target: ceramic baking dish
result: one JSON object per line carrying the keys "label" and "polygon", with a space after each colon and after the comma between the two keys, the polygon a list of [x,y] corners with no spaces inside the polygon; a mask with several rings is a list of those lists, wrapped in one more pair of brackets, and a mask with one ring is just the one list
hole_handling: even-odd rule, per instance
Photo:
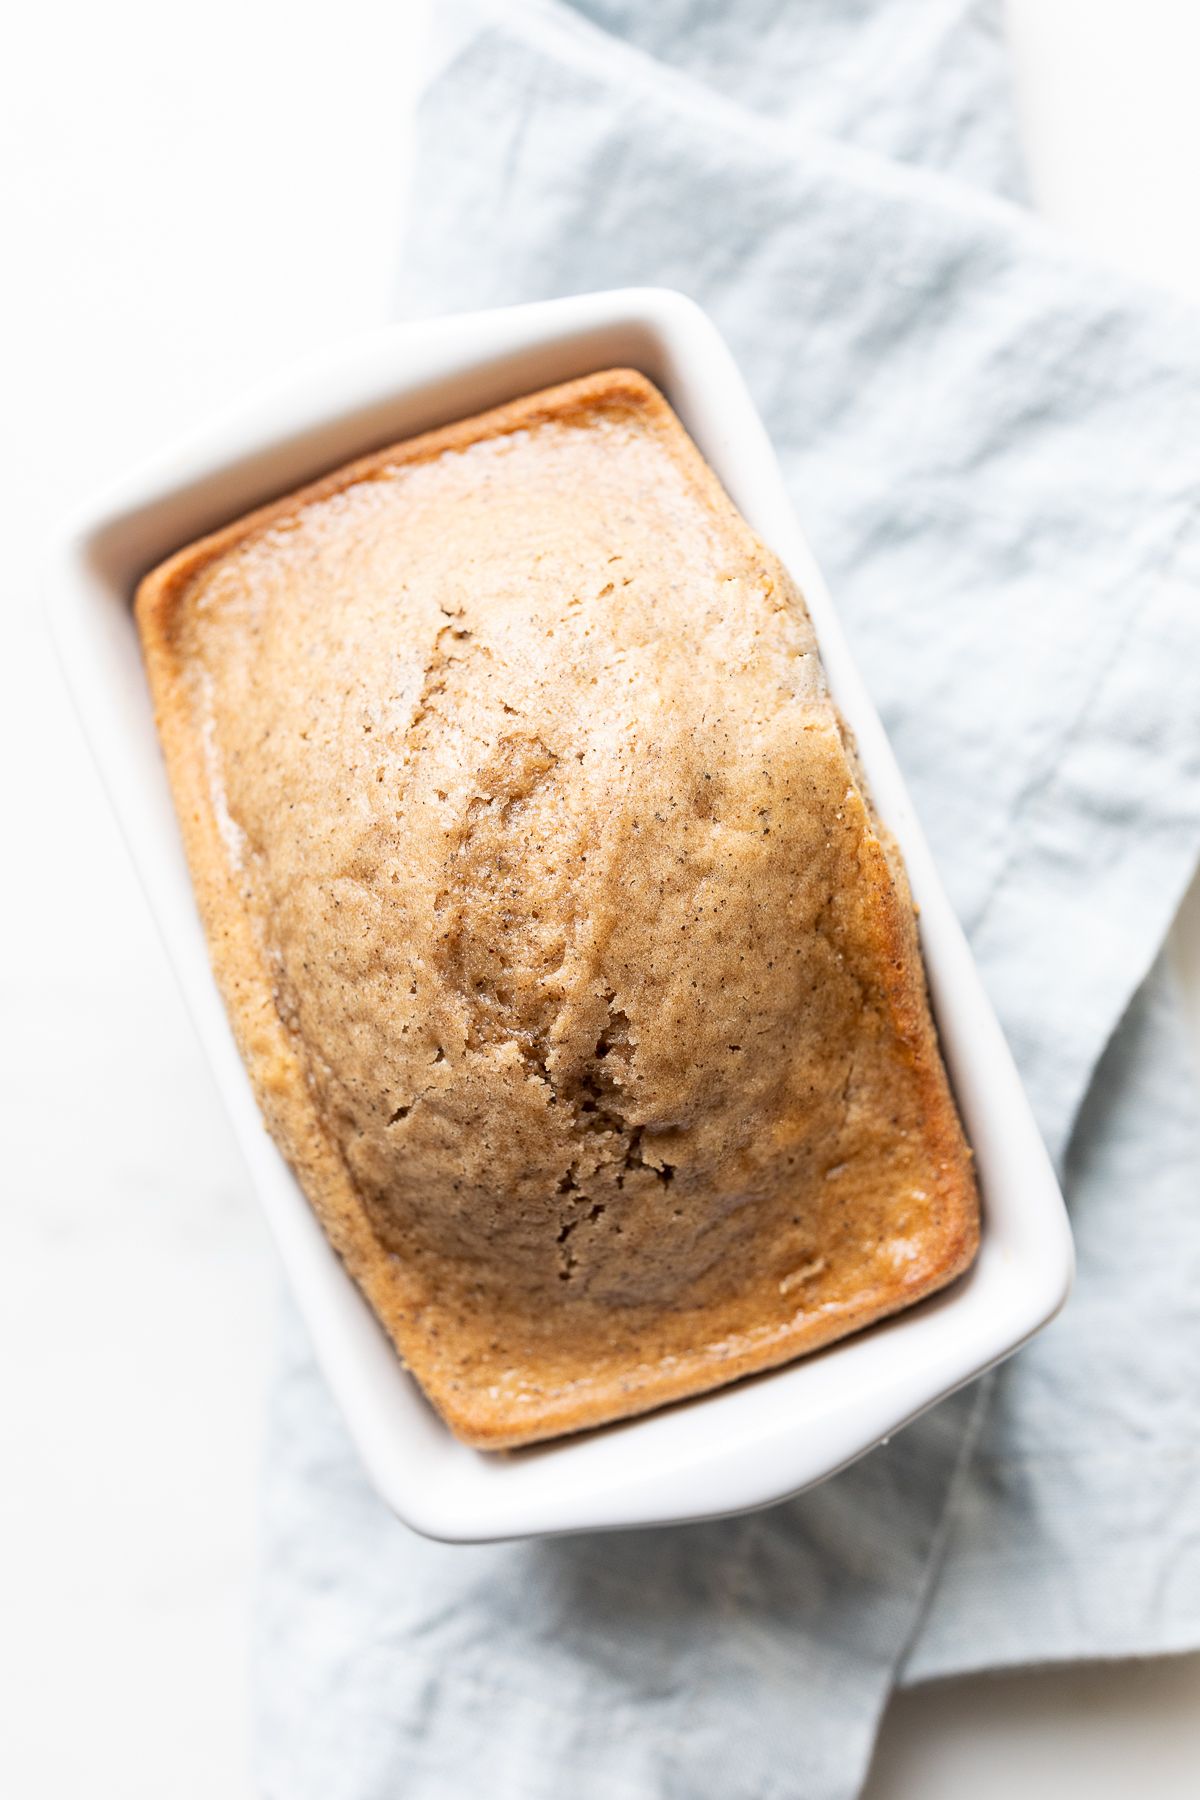
{"label": "ceramic baking dish", "polygon": [[[944,892],[877,715],[850,658],[833,606],[796,521],[767,435],[727,347],[708,317],[684,296],[666,290],[624,290],[399,326],[328,355],[110,491],[65,532],[51,559],[49,597],[54,635],[72,694],[231,1117],[321,1365],[377,1490],[407,1525],[442,1540],[465,1542],[701,1519],[770,1504],[825,1478],[1018,1347],[1056,1313],[1070,1288],[1073,1250],[1059,1189],[1002,1033]],[[477,1453],[453,1439],[416,1388],[321,1232],[298,1186],[263,1126],[211,973],[160,754],[130,606],[139,577],[171,551],[255,506],[371,449],[549,385],[615,365],[638,367],[661,386],[747,520],[789,567],[811,610],[832,690],[856,737],[878,809],[901,845],[920,914],[921,937],[943,1049],[978,1169],[984,1209],[982,1248],[973,1269],[941,1294],[803,1361],[630,1422],[513,1454]]]}

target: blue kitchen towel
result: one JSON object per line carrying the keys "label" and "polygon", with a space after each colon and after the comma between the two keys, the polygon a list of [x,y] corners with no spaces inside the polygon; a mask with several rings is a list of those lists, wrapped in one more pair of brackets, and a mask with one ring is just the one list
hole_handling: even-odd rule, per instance
{"label": "blue kitchen towel", "polygon": [[1062,1319],[994,1380],[948,1402],[833,1482],[763,1515],[673,1531],[469,1549],[429,1545],[397,1525],[368,1490],[294,1320],[288,1325],[268,1463],[257,1673],[258,1772],[272,1800],[457,1800],[481,1782],[500,1800],[571,1794],[578,1800],[844,1800],[861,1786],[880,1711],[895,1681],[1022,1660],[1173,1648],[1200,1642],[1198,1246],[1200,1131],[1174,996],[1158,951],[1200,845],[1200,318],[1072,253],[1023,212],[1002,36],[984,0],[679,0],[490,5],[461,0],[440,10],[436,71],[422,103],[403,301],[410,312],[484,306],[636,281],[683,287],[717,317],[753,388],[1068,1187],[1081,1255],[1078,1293]]}

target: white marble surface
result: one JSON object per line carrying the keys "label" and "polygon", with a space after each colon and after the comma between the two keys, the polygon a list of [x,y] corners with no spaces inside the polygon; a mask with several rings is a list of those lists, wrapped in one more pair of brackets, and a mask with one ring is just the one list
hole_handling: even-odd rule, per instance
{"label": "white marble surface", "polygon": [[[6,168],[0,450],[8,578],[0,602],[0,739],[7,823],[25,850],[0,887],[0,1094],[7,1179],[0,1197],[0,1335],[4,1459],[0,1493],[0,1793],[26,1800],[241,1800],[252,1793],[246,1759],[246,1662],[262,1396],[270,1366],[276,1272],[245,1178],[52,669],[35,596],[38,550],[57,515],[112,472],[314,344],[386,317],[406,167],[405,113],[417,59],[422,0],[345,0],[337,9],[219,0],[185,11],[138,0],[20,9],[0,63],[0,166]],[[1174,0],[1012,0],[1022,95],[1040,205],[1108,255],[1200,294],[1200,244],[1191,189],[1200,143],[1191,79],[1200,51],[1200,17]],[[870,1789],[872,1800],[1007,1796],[1017,1784],[1062,1797],[1191,1796],[1200,1759],[1200,1658],[949,1684],[902,1698],[890,1712]],[[1179,950],[1200,969],[1200,929]]]}

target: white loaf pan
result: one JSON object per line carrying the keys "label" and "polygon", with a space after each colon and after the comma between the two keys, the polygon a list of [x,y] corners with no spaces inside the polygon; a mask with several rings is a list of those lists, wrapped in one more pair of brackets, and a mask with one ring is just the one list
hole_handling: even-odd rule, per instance
{"label": "white loaf pan", "polygon": [[[623,290],[395,327],[326,356],[130,477],[87,509],[56,545],[48,579],[53,630],[70,689],[248,1163],[321,1365],[377,1490],[406,1524],[440,1540],[466,1542],[702,1519],[767,1505],[828,1477],[1015,1349],[1054,1315],[1069,1291],[1074,1255],[1060,1192],[1002,1033],[945,894],[873,705],[851,660],[833,606],[798,525],[767,435],[726,345],[703,311],[674,291]],[[611,366],[638,367],[662,388],[749,523],[789,567],[811,610],[831,686],[856,738],[878,809],[907,859],[942,1047],[977,1164],[984,1205],[983,1243],[975,1266],[942,1294],[803,1361],[649,1416],[528,1451],[484,1454],[459,1445],[428,1406],[320,1231],[299,1187],[263,1127],[212,977],[158,746],[130,605],[138,579],[168,553],[267,500],[372,449],[538,389]]]}

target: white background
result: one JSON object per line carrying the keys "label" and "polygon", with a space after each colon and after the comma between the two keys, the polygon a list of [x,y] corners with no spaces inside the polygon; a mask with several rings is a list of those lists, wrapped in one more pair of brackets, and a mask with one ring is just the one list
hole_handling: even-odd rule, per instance
{"label": "white background", "polygon": [[[336,6],[217,0],[185,9],[153,0],[20,8],[0,64],[0,165],[8,176],[0,301],[0,472],[7,581],[0,599],[0,746],[7,840],[22,847],[0,877],[0,1104],[5,1182],[0,1194],[0,1794],[19,1800],[247,1800],[247,1659],[261,1416],[273,1336],[276,1272],[242,1169],[51,667],[36,596],[39,549],[62,510],[116,472],[315,345],[385,320],[395,273],[423,0],[340,0]],[[1021,108],[1039,207],[1106,257],[1199,296],[1200,12],[1181,0],[1010,0]],[[1014,1789],[1064,1800],[1192,1800],[1200,1766],[1200,1657],[940,1684],[896,1701],[885,1725],[870,1800],[1008,1800]],[[1200,930],[1180,947],[1200,968]]]}

